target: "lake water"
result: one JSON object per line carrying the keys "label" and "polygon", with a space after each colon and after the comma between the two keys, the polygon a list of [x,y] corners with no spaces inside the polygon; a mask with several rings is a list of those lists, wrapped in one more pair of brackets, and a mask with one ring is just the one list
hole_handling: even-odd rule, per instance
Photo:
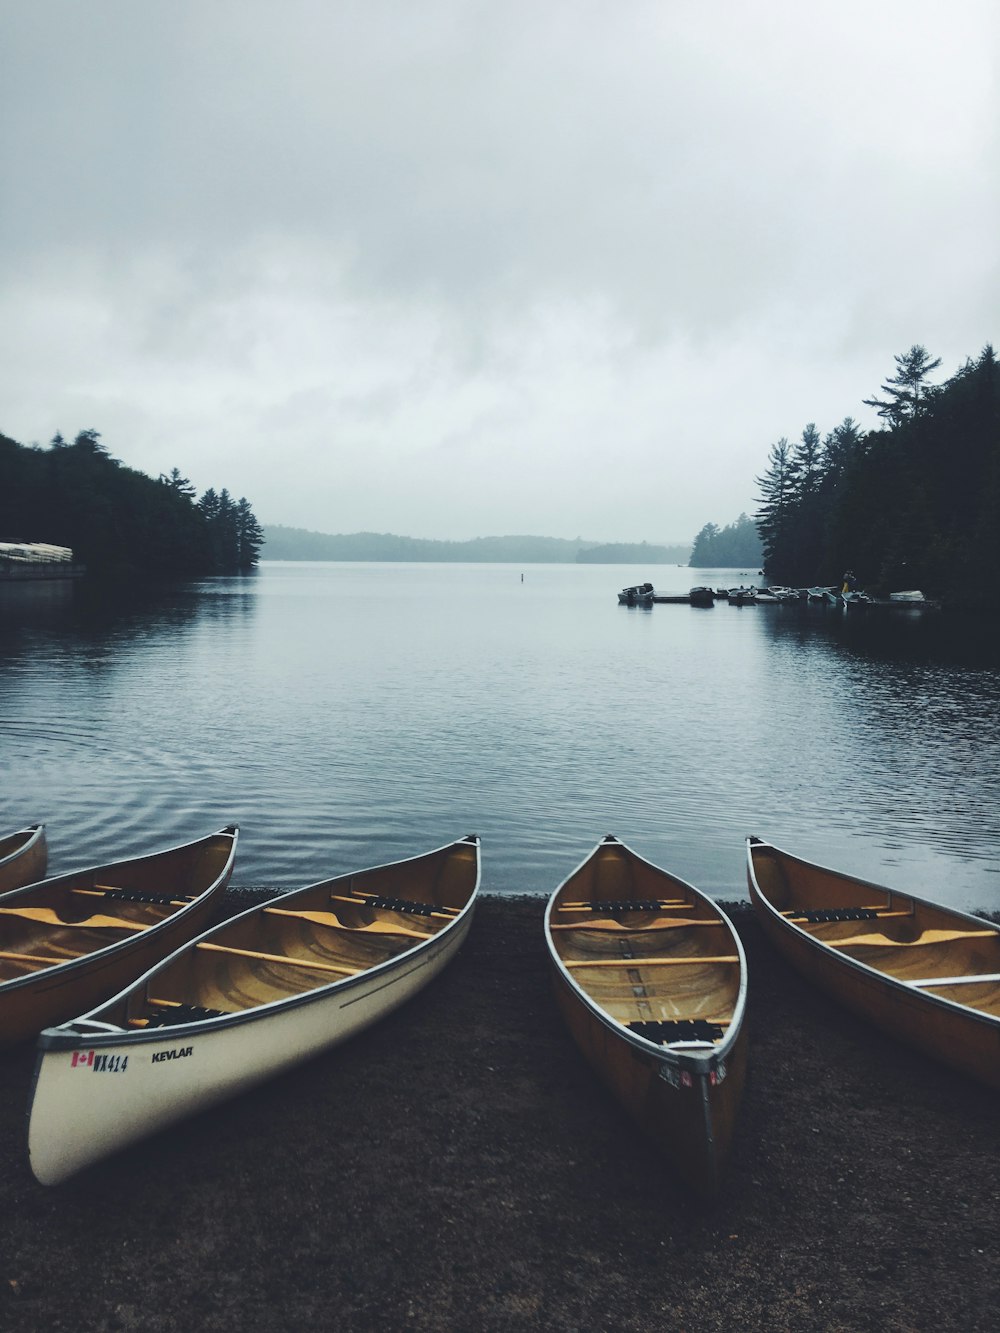
{"label": "lake water", "polygon": [[485,889],[505,893],[549,893],[607,831],[718,898],[745,898],[743,838],[753,832],[807,857],[971,909],[1000,909],[1000,668],[991,648],[992,627],[921,612],[842,611],[809,605],[626,608],[617,604],[617,588],[652,577],[659,592],[685,592],[692,582],[753,582],[756,572],[608,566],[265,563],[253,577],[208,580],[139,598],[96,594],[86,586],[0,587],[0,832],[40,819],[48,825],[52,873],[174,844],[234,821],[242,827],[234,884],[286,888],[429,849],[472,831],[483,836]]}

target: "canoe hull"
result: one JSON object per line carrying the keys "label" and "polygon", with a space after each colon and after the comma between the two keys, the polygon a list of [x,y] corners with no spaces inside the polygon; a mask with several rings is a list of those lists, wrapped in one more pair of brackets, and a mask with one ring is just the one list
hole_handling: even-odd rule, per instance
{"label": "canoe hull", "polygon": [[[230,880],[235,857],[237,831],[233,827],[202,841],[207,845],[218,838],[230,843],[227,851],[220,855],[221,870],[204,884],[195,900],[150,928],[109,946],[36,972],[0,983],[0,1049],[35,1038],[43,1028],[60,1023],[109,999],[161,959],[206,928]],[[115,871],[116,864],[43,880],[46,894],[54,895],[68,884],[91,884],[106,871]],[[34,884],[5,900],[7,906],[34,892]],[[117,865],[153,864],[162,858],[156,855]]]}
{"label": "canoe hull", "polygon": [[356,1035],[409,1000],[444,968],[463,943],[473,920],[471,912],[425,950],[404,956],[389,970],[378,970],[302,1002],[279,1003],[270,1014],[203,1031],[170,1030],[101,1040],[99,1033],[40,1050],[30,1111],[29,1153],[32,1170],[41,1184],[56,1184],[93,1163],[168,1126],[241,1093]]}
{"label": "canoe hull", "polygon": [[43,878],[47,868],[48,859],[46,835],[44,825],[36,825],[0,840],[0,896]]}
{"label": "canoe hull", "polygon": [[[1000,1088],[1000,1017],[948,1001],[922,986],[918,988],[841,953],[809,935],[787,919],[762,890],[754,871],[752,846],[748,846],[747,879],[750,896],[762,930],[776,950],[808,980],[867,1023],[925,1055],[994,1088]],[[839,907],[857,902],[858,888],[888,895],[890,890],[788,857],[788,861],[829,880],[835,894],[837,885],[843,885]],[[990,931],[997,929],[985,920],[945,909],[908,894],[906,900],[924,906],[944,919]],[[980,984],[996,993],[998,983],[986,981]]]}
{"label": "canoe hull", "polygon": [[638,856],[612,835],[608,835],[552,895],[545,914],[545,931],[557,1004],[578,1047],[604,1084],[691,1190],[707,1198],[719,1193],[731,1148],[746,1073],[747,1037],[743,1022],[747,987],[745,958],[741,942],[726,914],[694,887]]}
{"label": "canoe hull", "polygon": [[109,1001],[81,1017],[41,1034],[29,1120],[29,1152],[33,1172],[43,1184],[56,1184],[85,1167],[161,1129],[222,1102],[356,1035],[409,1000],[446,966],[469,935],[480,881],[479,839],[472,835],[429,854],[320,882],[251,907],[185,944]]}
{"label": "canoe hull", "polygon": [[746,1074],[747,1044],[746,1030],[742,1026],[726,1056],[711,1070],[702,1068],[683,1069],[623,1039],[584,1004],[556,969],[552,978],[558,1006],[576,1044],[605,1086],[671,1165],[676,1174],[697,1194],[710,1198],[719,1192],[730,1152]]}

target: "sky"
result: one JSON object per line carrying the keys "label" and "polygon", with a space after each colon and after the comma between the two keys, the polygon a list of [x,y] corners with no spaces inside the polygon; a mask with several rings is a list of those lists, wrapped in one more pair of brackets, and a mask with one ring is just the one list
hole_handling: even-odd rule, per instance
{"label": "sky", "polygon": [[456,540],[485,535],[533,534],[607,541],[690,541],[706,522],[724,526],[754,508],[770,445],[814,421],[823,435],[849,415],[868,428],[878,420],[865,404],[915,342],[942,359],[938,383],[1000,337],[1000,7],[992,0],[716,0],[153,0],[0,0],[0,431],[26,444],[96,428],[113,457],[154,477],[176,467],[196,485],[248,497],[259,521],[329,532],[375,531]]}

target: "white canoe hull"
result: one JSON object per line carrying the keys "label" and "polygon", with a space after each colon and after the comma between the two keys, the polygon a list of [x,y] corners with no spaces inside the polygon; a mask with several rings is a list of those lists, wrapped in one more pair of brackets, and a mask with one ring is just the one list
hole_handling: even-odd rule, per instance
{"label": "white canoe hull", "polygon": [[57,1184],[87,1166],[174,1123],[254,1087],[357,1034],[410,999],[443,969],[461,946],[472,924],[472,910],[466,910],[446,932],[371,971],[293,1000],[285,1000],[225,1020],[151,1032],[104,1036],[96,1027],[92,1036],[79,1033],[71,1046],[59,1030],[51,1030],[52,1046],[40,1050],[30,1111],[29,1152],[32,1170],[41,1184]]}

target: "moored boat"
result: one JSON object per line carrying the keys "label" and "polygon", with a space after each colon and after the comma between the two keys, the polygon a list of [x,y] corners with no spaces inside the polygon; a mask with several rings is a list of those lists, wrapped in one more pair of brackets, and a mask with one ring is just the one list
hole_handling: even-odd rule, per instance
{"label": "moored boat", "polygon": [[619,603],[631,606],[649,606],[653,605],[655,594],[654,586],[649,581],[640,585],[635,585],[624,588],[618,594]]}
{"label": "moored boat", "polygon": [[747,839],[747,876],[750,895],[765,934],[794,967],[863,1019],[921,1052],[995,1087],[1000,1087],[1000,927],[976,916],[805,861],[756,838]]}
{"label": "moored boat", "polygon": [[691,588],[689,592],[689,601],[692,606],[710,607],[714,607],[715,599],[715,593],[714,589],[708,586],[699,585]]}
{"label": "moored boat", "polygon": [[0,1048],[35,1037],[42,1030],[108,998],[187,939],[204,929],[232,874],[238,830],[231,826],[203,839],[157,853],[69,873],[29,884],[0,898]]}
{"label": "moored boat", "polygon": [[248,909],[182,947],[107,1003],[40,1036],[29,1128],[31,1169],[42,1183],[54,1184],[123,1147],[254,1086],[363,1030],[423,988],[456,953],[469,931],[480,880],[480,840],[472,834],[434,852],[323,881]]}
{"label": "moored boat", "polygon": [[729,1153],[745,1075],[746,1037],[743,1025],[747,986],[745,956],[740,940],[723,910],[692,886],[643,859],[609,834],[551,896],[543,921],[557,1001],[574,1040],[603,1081],[690,1187],[706,1197],[718,1192]]}
{"label": "moored boat", "polygon": [[0,838],[0,896],[44,877],[48,861],[45,828],[43,824],[35,824]]}
{"label": "moored boat", "polygon": [[921,590],[908,590],[889,593],[889,602],[894,605],[916,607],[924,606],[927,600]]}

